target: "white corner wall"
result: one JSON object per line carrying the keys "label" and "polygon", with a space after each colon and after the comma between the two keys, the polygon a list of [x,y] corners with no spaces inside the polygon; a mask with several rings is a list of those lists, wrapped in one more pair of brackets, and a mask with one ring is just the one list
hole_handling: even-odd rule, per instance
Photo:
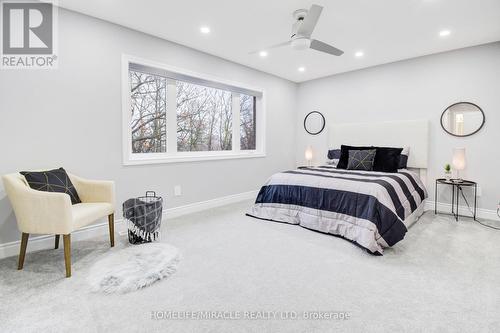
{"label": "white corner wall", "polygon": [[[154,190],[165,199],[166,209],[257,190],[270,174],[293,167],[295,163],[296,84],[189,48],[77,13],[61,9],[59,13],[59,68],[55,70],[0,70],[0,136],[2,147],[0,174],[32,169],[42,169],[62,166],[74,173],[84,177],[116,181],[118,207],[126,198],[141,195],[147,190]],[[266,158],[259,158],[138,166],[122,166],[121,101],[121,53],[128,54],[262,88],[267,92]],[[19,240],[19,234],[12,209],[2,185],[0,185],[0,244]],[[183,196],[174,197],[173,187],[181,184]]]}
{"label": "white corner wall", "polygon": [[[304,151],[309,144],[313,146],[316,163],[322,163],[326,160],[327,144],[327,136],[326,131],[317,136],[308,135],[303,128],[304,115],[313,110],[318,110],[325,115],[327,124],[354,122],[424,119],[430,120],[430,149],[427,187],[429,191],[430,199],[434,199],[434,178],[443,176],[444,163],[451,162],[452,148],[457,147],[466,147],[467,167],[461,174],[465,178],[478,181],[482,194],[478,202],[478,207],[495,211],[500,198],[500,42],[495,43],[412,59],[310,81],[300,84],[298,93],[297,144],[297,164],[304,164]],[[480,132],[472,136],[464,138],[456,138],[445,133],[440,127],[440,115],[447,106],[457,101],[470,101],[476,103],[483,109],[486,116],[486,124]],[[448,202],[445,188],[439,201]]]}

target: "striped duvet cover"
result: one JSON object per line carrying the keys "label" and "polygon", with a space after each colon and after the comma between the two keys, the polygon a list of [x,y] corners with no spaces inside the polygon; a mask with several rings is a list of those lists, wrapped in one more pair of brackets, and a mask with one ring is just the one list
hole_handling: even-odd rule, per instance
{"label": "striped duvet cover", "polygon": [[306,167],[279,173],[272,176],[261,189],[254,204],[247,215],[261,219],[300,225],[307,228],[343,237],[356,243],[373,254],[382,254],[384,247],[392,246],[404,238],[407,228],[404,221],[410,217],[415,218],[416,211],[421,212],[420,206],[427,197],[426,189],[417,175],[407,170],[401,170],[397,173],[390,173],[344,170],[328,166]]}

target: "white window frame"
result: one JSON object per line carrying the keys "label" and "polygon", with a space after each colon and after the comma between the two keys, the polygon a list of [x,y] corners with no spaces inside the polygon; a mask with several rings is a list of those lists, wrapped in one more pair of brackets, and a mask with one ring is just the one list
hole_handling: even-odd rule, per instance
{"label": "white window frame", "polygon": [[[265,93],[263,89],[250,86],[246,84],[223,79],[210,75],[175,67],[129,55],[122,54],[122,131],[123,165],[138,165],[202,161],[247,158],[265,157],[266,110]],[[130,115],[131,99],[129,77],[129,67],[130,63],[161,69],[171,72],[232,87],[236,87],[246,90],[259,92],[261,96],[256,96],[256,150],[240,150],[240,109],[239,98],[232,98],[233,122],[232,151],[215,151],[177,152],[177,132],[176,89],[168,89],[169,84],[176,81],[167,78],[167,108],[166,112],[167,134],[167,153],[132,153],[132,135],[130,127]],[[233,96],[239,94],[233,92]]]}

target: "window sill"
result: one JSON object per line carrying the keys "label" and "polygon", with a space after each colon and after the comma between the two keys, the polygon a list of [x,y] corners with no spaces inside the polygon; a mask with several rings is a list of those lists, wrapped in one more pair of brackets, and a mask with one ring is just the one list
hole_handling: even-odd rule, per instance
{"label": "window sill", "polygon": [[253,153],[238,153],[228,154],[200,155],[192,156],[194,155],[186,156],[179,155],[175,156],[157,156],[135,157],[130,157],[122,163],[126,166],[140,165],[157,164],[183,163],[186,162],[198,162],[218,160],[236,159],[257,158],[261,158],[266,156],[266,154],[261,152],[255,152]]}

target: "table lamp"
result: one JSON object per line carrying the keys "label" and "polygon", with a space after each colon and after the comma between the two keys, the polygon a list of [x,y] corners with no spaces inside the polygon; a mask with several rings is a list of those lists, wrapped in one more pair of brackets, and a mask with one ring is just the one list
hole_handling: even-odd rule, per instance
{"label": "table lamp", "polygon": [[308,146],[305,152],[305,158],[307,162],[308,166],[311,166],[311,162],[313,157],[313,153],[312,148],[311,146]]}
{"label": "table lamp", "polygon": [[456,181],[461,182],[462,180],[459,176],[459,174],[460,170],[464,170],[466,165],[465,150],[465,148],[455,148],[453,151],[452,165],[453,167],[457,172]]}

